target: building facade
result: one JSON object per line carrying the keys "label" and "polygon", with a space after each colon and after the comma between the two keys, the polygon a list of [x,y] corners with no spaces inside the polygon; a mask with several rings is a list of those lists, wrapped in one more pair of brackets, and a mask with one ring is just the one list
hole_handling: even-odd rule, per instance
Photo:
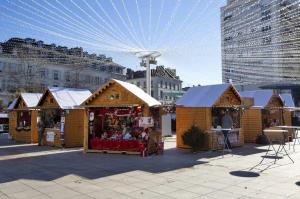
{"label": "building facade", "polygon": [[299,46],[300,38],[300,11],[299,0],[227,0],[227,5],[221,8],[222,56],[222,78],[223,82],[232,82],[238,84],[252,84],[276,82],[287,82],[300,83],[300,50]]}
{"label": "building facade", "polygon": [[[167,105],[174,104],[175,101],[183,95],[182,86],[182,82],[180,79],[176,74],[176,70],[174,69],[166,68],[163,66],[158,66],[154,69],[151,69],[151,96],[160,101],[162,104]],[[132,71],[131,69],[127,69],[127,82],[134,84],[141,88],[146,92],[146,71]]]}
{"label": "building facade", "polygon": [[113,78],[121,80],[126,80],[126,76],[124,72],[125,67],[122,66],[113,62],[112,58],[101,55],[91,54],[84,52],[82,48],[70,48],[59,46],[52,44],[48,45],[41,41],[36,41],[30,38],[24,39],[16,38],[12,38],[5,43],[1,43],[0,47],[0,93],[2,101],[6,104],[11,97],[11,95],[19,91],[34,92],[41,92],[49,86],[83,88],[93,91],[110,79]]}

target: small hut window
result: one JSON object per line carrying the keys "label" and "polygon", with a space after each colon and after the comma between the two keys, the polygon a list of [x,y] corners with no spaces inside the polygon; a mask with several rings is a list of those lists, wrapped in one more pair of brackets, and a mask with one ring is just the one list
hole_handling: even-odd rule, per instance
{"label": "small hut window", "polygon": [[31,112],[29,111],[18,111],[17,114],[17,127],[20,128],[30,128],[31,126]]}
{"label": "small hut window", "polygon": [[44,124],[46,128],[60,128],[60,125],[61,113],[60,109],[46,109],[42,111],[42,117]]}
{"label": "small hut window", "polygon": [[219,126],[221,127],[222,125],[222,118],[227,111],[231,117],[233,121],[233,128],[240,128],[240,122],[241,112],[240,108],[234,107],[214,107],[212,110],[212,125],[215,129],[216,128]]}

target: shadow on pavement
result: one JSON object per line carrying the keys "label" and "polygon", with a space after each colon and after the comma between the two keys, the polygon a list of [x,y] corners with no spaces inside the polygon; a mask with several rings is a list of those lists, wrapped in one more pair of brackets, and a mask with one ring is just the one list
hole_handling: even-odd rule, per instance
{"label": "shadow on pavement", "polygon": [[[151,173],[159,173],[186,168],[190,168],[194,166],[209,163],[205,161],[201,161],[202,158],[212,158],[222,156],[222,151],[212,152],[204,152],[192,154],[187,150],[173,148],[165,150],[164,155],[153,155],[145,158],[134,155],[108,154],[96,153],[84,153],[79,149],[75,150],[61,149],[50,147],[40,147],[36,145],[29,145],[31,146],[10,147],[1,149],[0,160],[0,183],[14,181],[20,179],[29,179],[45,181],[54,180],[71,174],[90,179],[94,179],[138,170]],[[247,146],[248,147],[235,148],[233,151],[239,155],[248,155],[265,151],[265,150]],[[10,153],[19,154],[14,158],[10,158]],[[1,153],[4,157],[1,158]]]}
{"label": "shadow on pavement", "polygon": [[249,178],[255,177],[259,177],[260,175],[260,174],[256,172],[246,171],[233,171],[229,172],[231,175],[239,177],[251,177]]}

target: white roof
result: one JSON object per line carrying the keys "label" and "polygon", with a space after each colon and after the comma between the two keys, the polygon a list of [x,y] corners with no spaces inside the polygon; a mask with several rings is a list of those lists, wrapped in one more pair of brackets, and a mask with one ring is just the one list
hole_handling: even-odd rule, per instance
{"label": "white roof", "polygon": [[273,95],[273,90],[256,90],[252,91],[244,91],[240,92],[240,95],[243,97],[252,98],[254,99],[254,103],[253,107],[263,107],[267,106],[268,103]]}
{"label": "white roof", "polygon": [[227,83],[229,84],[221,84],[205,86],[201,86],[191,87],[178,101],[177,99],[176,105],[179,105],[189,107],[212,107],[220,97],[231,85],[231,84]]}
{"label": "white roof", "polygon": [[76,106],[78,106],[93,94],[89,90],[85,89],[67,88],[55,87],[50,87],[49,90],[53,96],[60,107],[60,108],[65,109],[71,109],[75,107]]}
{"label": "white roof", "polygon": [[281,97],[284,102],[284,106],[287,107],[295,107],[295,105],[291,94],[287,93],[285,94],[280,94]]}
{"label": "white roof", "polygon": [[119,84],[130,92],[143,101],[150,107],[153,106],[161,105],[161,103],[142,90],[142,89],[133,84],[126,82],[114,79],[112,80],[116,82]]}
{"label": "white roof", "polygon": [[42,96],[42,94],[40,93],[21,93],[21,97],[22,97],[28,108],[29,107],[33,107],[37,106],[37,105],[39,101]]}
{"label": "white roof", "polygon": [[14,107],[17,101],[17,98],[15,98],[9,105],[7,108],[7,110],[12,110]]}

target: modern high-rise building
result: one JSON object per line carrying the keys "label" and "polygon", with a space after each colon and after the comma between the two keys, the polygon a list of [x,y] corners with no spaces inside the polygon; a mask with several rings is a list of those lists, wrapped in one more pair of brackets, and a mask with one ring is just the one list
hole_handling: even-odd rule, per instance
{"label": "modern high-rise building", "polygon": [[221,8],[222,55],[222,76],[223,82],[232,82],[238,84],[250,84],[286,82],[295,83],[300,83],[300,0],[227,0],[227,5]]}

